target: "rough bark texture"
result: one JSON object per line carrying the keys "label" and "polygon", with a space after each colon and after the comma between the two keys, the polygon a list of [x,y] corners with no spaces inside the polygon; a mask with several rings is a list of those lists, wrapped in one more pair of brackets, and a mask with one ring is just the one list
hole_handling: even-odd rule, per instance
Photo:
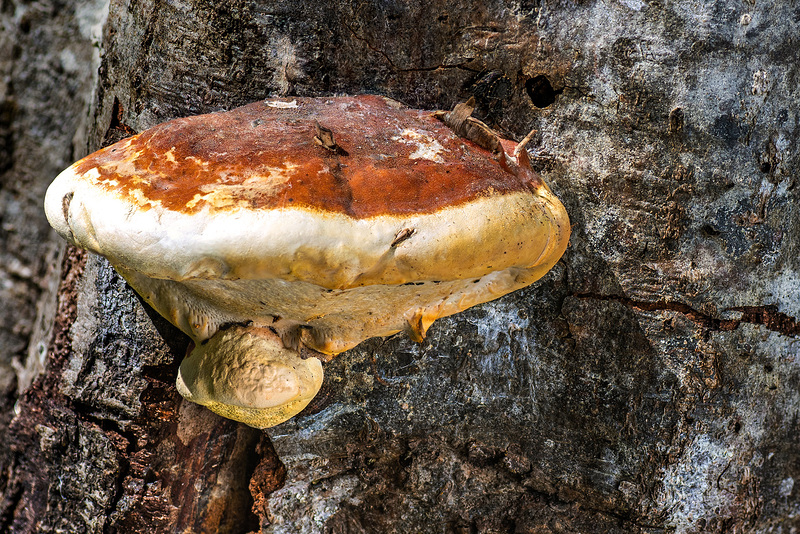
{"label": "rough bark texture", "polygon": [[[229,108],[272,95],[384,94],[419,108],[448,109],[473,94],[481,117],[507,136],[520,138],[534,127],[533,163],[564,201],[574,223],[571,245],[559,266],[533,287],[436,323],[422,345],[401,337],[371,340],[327,364],[323,394],[305,414],[264,433],[224,420],[178,398],[172,381],[188,340],[147,309],[104,261],[71,248],[66,255],[46,370],[22,396],[0,458],[0,530],[19,532],[632,532],[788,532],[799,526],[800,426],[800,220],[797,182],[800,139],[800,7],[794,2],[535,2],[350,2],[142,1],[112,2],[104,33],[103,54],[85,149],[91,149],[173,117]],[[2,16],[19,50],[2,68],[29,70],[53,57],[55,27],[38,38],[8,1]],[[5,264],[28,315],[15,315],[0,329],[3,356],[23,353],[39,287],[30,288]],[[4,220],[25,197],[37,206],[52,166],[36,168],[35,186],[16,178],[0,189]],[[80,109],[81,101],[58,96],[67,82],[50,72],[21,94],[23,75],[11,73],[16,95],[53,99],[54,109]],[[7,148],[48,127],[2,104],[0,140]],[[42,218],[30,215],[29,239],[4,227],[3,254],[23,254],[14,239],[44,243]],[[34,281],[44,279],[44,248],[24,252]],[[0,379],[9,421],[15,380],[0,360]],[[71,121],[60,124],[54,150],[68,156]],[[54,12],[75,26],[77,9],[58,14]],[[6,333],[12,318],[23,326],[13,336]],[[35,115],[35,104],[13,107]]]}

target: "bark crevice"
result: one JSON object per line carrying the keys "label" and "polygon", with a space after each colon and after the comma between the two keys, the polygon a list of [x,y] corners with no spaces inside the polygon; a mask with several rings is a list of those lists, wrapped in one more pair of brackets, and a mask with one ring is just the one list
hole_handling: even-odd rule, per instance
{"label": "bark crevice", "polygon": [[743,324],[764,325],[767,329],[788,337],[797,337],[800,333],[800,321],[778,310],[777,306],[769,305],[732,306],[723,310],[742,313],[739,319],[725,319],[703,312],[684,303],[671,301],[644,301],[618,295],[606,295],[595,293],[574,293],[573,297],[584,300],[589,299],[604,301],[614,301],[633,309],[649,312],[670,311],[682,314],[703,328],[714,331],[729,332],[738,328]]}

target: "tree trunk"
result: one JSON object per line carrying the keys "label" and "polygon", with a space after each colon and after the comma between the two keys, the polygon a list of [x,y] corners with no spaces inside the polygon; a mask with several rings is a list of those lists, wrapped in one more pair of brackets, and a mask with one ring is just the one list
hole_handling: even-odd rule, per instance
{"label": "tree trunk", "polygon": [[[566,255],[552,271],[534,286],[437,322],[421,345],[402,336],[370,340],[326,364],[323,392],[303,414],[274,428],[258,432],[182,400],[173,386],[189,339],[144,305],[104,259],[69,247],[63,263],[46,369],[19,397],[12,421],[13,390],[25,385],[34,365],[20,363],[31,328],[1,339],[5,353],[16,357],[20,386],[10,373],[11,360],[0,360],[0,386],[8,392],[0,429],[6,446],[0,451],[0,532],[515,532],[516,533],[786,532],[800,526],[795,477],[800,476],[800,205],[796,177],[800,161],[800,9],[795,2],[417,2],[112,1],[102,39],[102,53],[86,137],[77,136],[75,157],[174,117],[230,108],[269,96],[380,93],[421,109],[448,109],[471,96],[478,101],[477,115],[507,137],[521,139],[532,127],[539,131],[531,145],[534,165],[568,207],[574,230]],[[82,38],[82,56],[72,64],[58,49],[30,36],[36,26],[15,11],[35,8],[3,4],[3,21],[19,39],[15,62],[29,56],[32,65],[53,60],[57,51],[63,64],[91,65],[91,42]],[[58,72],[43,73],[49,84],[30,82],[31,91],[52,100],[51,116],[69,103],[72,122],[62,122],[59,136],[48,137],[66,166],[71,134],[63,125],[76,129],[82,94],[62,95]],[[14,307],[23,325],[34,322],[31,304],[46,286],[45,246],[29,250],[11,233],[2,253],[31,254],[33,289],[22,289],[26,304]],[[0,143],[36,136],[43,126],[23,101],[22,113],[0,116]],[[42,244],[43,217],[29,207],[38,204],[54,165],[41,166],[26,217],[38,233],[23,240]],[[76,24],[101,6],[84,1],[58,15],[53,1],[48,36],[63,25],[59,15]],[[27,66],[8,76],[22,88]],[[6,214],[15,200],[0,198]]]}

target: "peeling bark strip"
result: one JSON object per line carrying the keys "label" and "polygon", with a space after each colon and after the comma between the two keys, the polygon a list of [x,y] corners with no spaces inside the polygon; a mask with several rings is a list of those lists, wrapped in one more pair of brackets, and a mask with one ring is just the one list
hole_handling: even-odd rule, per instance
{"label": "peeling bark strip", "polygon": [[[448,112],[442,111],[438,111],[434,113],[437,118],[446,124],[461,137],[467,139],[488,150],[498,157],[502,154],[503,149],[499,138],[494,131],[481,121],[471,116],[475,109],[475,98],[471,97],[467,102],[457,104],[452,111]],[[515,151],[514,155],[516,156],[520,153]],[[523,142],[527,143],[528,139]]]}
{"label": "peeling bark strip", "polygon": [[761,325],[772,331],[791,337],[797,337],[800,333],[800,322],[796,319],[778,311],[776,306],[772,305],[731,307],[726,310],[742,312],[741,319],[721,319],[699,311],[684,303],[661,301],[641,301],[625,297],[613,295],[603,295],[591,293],[579,293],[572,296],[582,299],[592,299],[618,302],[628,307],[644,311],[672,311],[682,314],[702,327],[712,330],[726,332],[734,330],[743,323]]}

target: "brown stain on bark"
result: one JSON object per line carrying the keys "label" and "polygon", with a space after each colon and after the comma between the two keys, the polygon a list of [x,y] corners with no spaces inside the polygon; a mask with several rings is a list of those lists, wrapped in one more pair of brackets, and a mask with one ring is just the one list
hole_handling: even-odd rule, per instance
{"label": "brown stain on bark", "polygon": [[264,435],[256,447],[255,451],[260,460],[253,473],[249,483],[249,489],[253,499],[253,511],[261,520],[262,529],[268,525],[268,519],[271,515],[269,508],[269,495],[284,485],[286,480],[287,472],[286,468],[277,455],[268,437]]}

